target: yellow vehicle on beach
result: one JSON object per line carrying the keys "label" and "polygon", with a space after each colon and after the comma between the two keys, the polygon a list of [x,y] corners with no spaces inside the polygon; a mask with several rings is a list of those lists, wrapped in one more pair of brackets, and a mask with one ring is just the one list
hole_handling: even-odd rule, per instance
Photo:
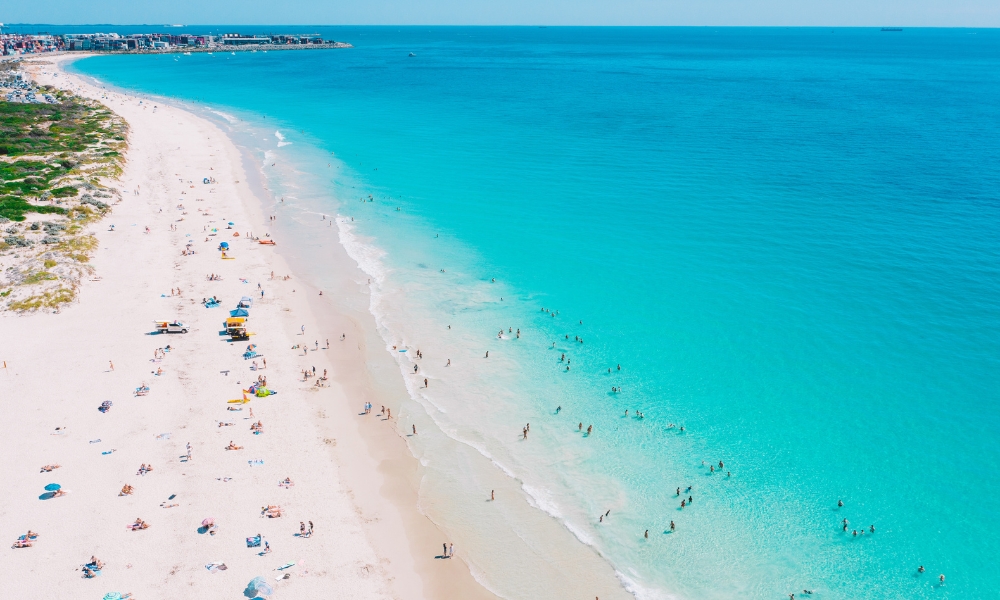
{"label": "yellow vehicle on beach", "polygon": [[230,337],[232,341],[249,339],[250,335],[246,328],[246,318],[242,317],[228,317],[225,324],[227,333]]}

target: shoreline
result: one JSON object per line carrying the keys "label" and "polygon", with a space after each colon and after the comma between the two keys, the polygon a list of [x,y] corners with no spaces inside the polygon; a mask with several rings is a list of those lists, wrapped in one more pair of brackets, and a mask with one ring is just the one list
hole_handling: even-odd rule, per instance
{"label": "shoreline", "polygon": [[[485,590],[472,576],[467,566],[461,559],[456,561],[433,560],[434,549],[444,537],[440,530],[419,512],[416,501],[419,482],[416,472],[416,461],[405,447],[405,443],[396,431],[382,426],[375,434],[366,436],[359,433],[363,429],[372,429],[378,425],[355,424],[356,414],[362,402],[359,398],[347,399],[357,393],[375,404],[375,393],[358,378],[353,378],[343,371],[364,363],[363,355],[352,352],[345,348],[338,352],[336,342],[330,342],[332,351],[322,358],[310,358],[310,362],[315,361],[317,369],[332,368],[333,374],[328,388],[304,388],[291,384],[289,369],[285,368],[275,373],[273,365],[266,373],[272,376],[280,376],[285,381],[275,386],[290,391],[278,397],[280,401],[289,401],[288,395],[292,395],[292,407],[283,407],[284,417],[270,416],[270,422],[281,421],[291,421],[283,426],[279,424],[280,432],[271,436],[264,435],[264,439],[291,435],[298,442],[305,454],[322,457],[317,461],[309,460],[309,464],[317,466],[318,470],[327,471],[332,470],[338,474],[330,479],[341,482],[332,486],[349,509],[350,515],[341,515],[341,519],[347,520],[351,538],[357,538],[358,542],[365,541],[358,548],[353,562],[366,561],[361,574],[355,573],[345,591],[363,596],[366,589],[378,596],[405,598],[424,598],[437,597],[447,594],[467,598],[494,598],[493,594]],[[100,296],[101,292],[96,286],[107,288],[116,287],[118,291],[135,296],[137,286],[148,291],[155,279],[183,277],[177,270],[185,271],[190,269],[182,269],[179,262],[170,269],[166,256],[159,252],[162,248],[153,248],[148,240],[167,237],[177,238],[181,233],[164,235],[162,230],[167,227],[159,213],[143,216],[145,199],[152,184],[148,183],[142,189],[142,194],[138,200],[128,197],[102,224],[119,221],[123,218],[160,220],[162,224],[153,226],[158,230],[146,238],[139,238],[144,249],[133,253],[139,255],[154,253],[162,266],[157,270],[154,263],[143,263],[139,272],[131,269],[120,272],[109,272],[106,265],[118,261],[135,259],[124,247],[118,246],[117,252],[107,253],[117,246],[116,242],[128,233],[132,237],[144,235],[139,230],[121,231],[117,234],[109,234],[99,229],[95,232],[101,244],[94,261],[98,274],[104,276],[103,283],[84,285],[79,301],[63,309],[60,316],[37,314],[20,316],[4,315],[4,325],[22,331],[24,335],[14,335],[7,339],[25,340],[34,338],[27,331],[45,330],[53,326],[60,326],[55,320],[60,320],[63,327],[80,319],[81,313],[89,314],[88,326],[92,327],[103,320],[98,317],[103,311],[94,304],[95,296]],[[215,219],[224,217],[238,222],[237,230],[265,231],[263,198],[257,198],[252,188],[246,182],[246,176],[239,150],[217,126],[187,111],[166,104],[156,109],[159,114],[166,113],[171,116],[171,129],[175,125],[195,128],[206,133],[207,140],[217,140],[216,133],[220,134],[229,165],[218,171],[218,176],[222,184],[222,172],[230,169],[236,177],[233,181],[244,181],[244,185],[235,184],[236,189],[229,205],[224,209],[228,214],[211,213]],[[288,332],[297,330],[292,321],[305,323],[308,329],[314,331],[318,321],[307,293],[308,285],[296,277],[288,281],[271,281],[256,279],[272,292],[260,302],[261,306],[255,313],[267,311],[273,312],[270,303],[286,304],[268,324],[261,323],[259,317],[255,320],[254,327],[259,329],[257,343],[261,343],[270,337],[270,350],[278,350],[283,343],[278,341],[286,335],[290,342],[301,342],[289,333],[282,333],[278,329]],[[128,109],[121,111],[121,95],[109,90],[97,90],[84,83],[82,87],[88,90],[91,97],[107,96],[102,102],[126,119],[132,127],[130,137],[132,141],[125,174],[121,179],[124,189],[134,189],[133,183],[142,178],[144,174],[137,172],[144,161],[139,155],[151,149],[143,144],[143,138],[153,140],[164,133],[151,126],[149,117],[139,118],[129,113],[137,110],[133,102],[128,103]],[[252,246],[248,251],[238,250],[240,254],[255,254],[254,269],[260,274],[271,270],[277,274],[289,271],[289,267],[282,256],[268,256],[262,253],[273,253],[274,249],[261,246]],[[194,329],[191,334],[178,339],[178,344],[186,344],[198,329],[198,322],[210,317],[204,315],[204,309],[195,305],[187,308],[179,297],[175,300],[171,297],[169,302],[177,302],[178,315],[193,322]],[[350,323],[359,331],[364,330],[365,324],[353,320],[348,316],[324,309],[323,329],[337,324]],[[310,512],[327,512],[327,498],[322,498],[332,490],[317,489],[310,495],[308,504],[319,510]],[[151,180],[161,179],[163,184],[167,184],[172,174],[164,173],[163,168],[191,170],[190,165],[178,165],[161,162],[154,164],[160,168],[160,174],[148,173]],[[60,88],[77,82],[76,87],[81,87],[79,78],[62,70],[62,75],[56,82],[49,76],[36,76],[44,83],[58,83]],[[310,424],[306,428],[316,431],[315,441],[298,440],[297,427],[293,426],[294,422]],[[29,564],[33,549],[24,549],[18,554],[19,560],[15,561],[27,574],[36,570]],[[198,241],[197,234],[193,234],[194,246],[204,257],[196,258],[196,262],[203,262],[214,251]],[[210,377],[207,373],[195,374],[188,371],[187,378],[197,382],[196,389],[213,385],[204,378]],[[167,191],[154,201],[163,211],[175,203]],[[189,281],[185,287],[204,288],[205,284],[195,283],[203,277],[191,272],[184,274]],[[10,365],[20,374],[29,374],[38,367],[20,362]],[[25,388],[23,378],[13,389],[27,395],[37,394],[38,390],[29,385]],[[230,272],[221,283],[228,287],[239,286],[237,275]],[[67,59],[82,57],[78,55],[63,55],[67,58],[51,56],[41,57],[60,64]],[[164,517],[154,512],[159,528],[152,530],[162,534],[168,531],[162,524]],[[336,550],[324,546],[324,550],[346,559],[343,546]],[[216,450],[200,449],[201,444],[195,441],[195,455],[213,453]],[[198,493],[204,495],[214,482],[207,481],[199,485]],[[187,536],[187,527],[177,524],[174,536]],[[203,291],[184,289],[184,296],[203,296]],[[197,427],[194,423],[188,423],[183,418],[175,428]],[[241,217],[232,215],[241,211],[247,211],[244,215],[252,225],[248,228]],[[108,350],[119,348],[120,338],[108,335],[114,341]],[[142,319],[133,318],[123,319],[134,325],[147,319],[144,313]],[[300,359],[290,358],[272,360],[272,365],[280,361],[299,363]],[[186,564],[181,567],[175,567],[171,575],[179,568],[183,570],[194,569],[196,564]],[[299,475],[296,479],[300,486],[307,482],[308,475]],[[81,552],[81,562],[94,553],[93,549]],[[226,560],[231,571],[235,569],[238,559]],[[188,470],[178,463],[164,470],[171,471],[182,468]],[[15,355],[4,343],[0,348],[7,350],[6,357]],[[317,581],[326,578],[327,573],[308,573],[318,576]],[[207,408],[191,409],[201,417]],[[194,136],[186,143],[207,141]],[[185,155],[180,162],[194,162],[191,156]],[[205,190],[199,185],[195,194],[217,190]],[[66,479],[67,471],[57,471],[56,474],[65,476],[56,479]],[[333,338],[337,337],[330,331],[322,336]],[[369,554],[363,547],[373,548],[374,556]],[[216,157],[214,167],[219,168],[221,159]],[[65,467],[69,468],[70,459],[62,459]],[[51,563],[55,558],[50,551],[47,562]],[[214,512],[228,515],[229,509],[220,512],[217,507]],[[28,68],[39,72],[38,65],[32,67],[29,61]],[[178,225],[178,233],[190,224]],[[34,587],[26,582],[22,589],[30,589]],[[146,556],[136,556],[132,559],[137,562]],[[181,203],[193,202],[191,198],[182,199]],[[183,237],[172,245],[177,249]],[[245,270],[246,264],[239,263],[240,271]],[[20,480],[24,477],[11,474],[13,479]],[[351,265],[346,264],[339,267],[350,270]],[[90,377],[81,373],[76,376],[85,379]],[[90,532],[93,537],[101,537],[98,532]],[[140,302],[136,308],[140,308],[149,302]],[[134,311],[145,313],[151,309],[147,306],[144,310]],[[196,368],[194,364],[187,364],[188,370]],[[401,538],[406,538],[407,544],[398,543]],[[369,332],[377,337],[373,325]],[[20,356],[30,356],[33,352],[25,352]],[[120,361],[117,372],[124,370]],[[60,402],[60,408],[67,410],[65,404]],[[4,531],[4,535],[13,535],[12,531]],[[339,586],[345,585],[338,575]],[[52,533],[49,529],[47,538],[53,538]],[[133,585],[142,590],[137,580]],[[111,555],[104,551],[105,560]],[[57,360],[57,352],[50,359]],[[220,581],[216,573],[213,581]],[[103,583],[110,583],[106,575]],[[212,198],[219,204],[220,197]],[[370,581],[373,575],[377,575],[374,582]],[[129,278],[123,275],[131,270]],[[69,340],[71,345],[74,336],[70,335]],[[48,362],[42,359],[39,366]],[[323,524],[323,528],[330,529],[329,525]],[[340,473],[345,473],[346,477],[340,478]],[[214,374],[214,382],[220,376]],[[146,114],[157,114],[148,110]],[[192,173],[185,173],[188,177],[192,177]],[[299,387],[299,391],[292,391],[295,387]],[[254,533],[248,529],[243,533]],[[297,583],[301,578],[296,578],[293,582]],[[86,342],[78,339],[77,344]],[[108,318],[113,315],[105,315],[104,320]],[[219,434],[210,428],[209,432]],[[321,469],[325,463],[330,466]],[[181,407],[171,407],[171,411]],[[328,413],[337,415],[332,418]],[[244,580],[239,586],[246,585]],[[104,322],[104,326],[113,326]],[[328,518],[338,517],[334,514]],[[182,189],[181,194],[188,192]],[[116,297],[124,294],[116,293]],[[293,458],[289,455],[285,460]],[[320,568],[315,565],[311,569]],[[135,375],[137,379],[143,376]],[[55,415],[49,415],[50,420]]]}

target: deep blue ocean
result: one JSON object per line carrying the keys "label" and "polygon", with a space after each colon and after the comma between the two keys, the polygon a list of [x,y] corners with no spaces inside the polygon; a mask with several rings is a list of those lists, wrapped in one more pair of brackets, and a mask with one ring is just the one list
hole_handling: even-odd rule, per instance
{"label": "deep blue ocean", "polygon": [[[76,62],[73,69],[125,90],[175,98],[244,126],[264,164],[280,163],[269,177],[291,224],[321,212],[340,215],[340,238],[374,278],[372,308],[386,342],[423,350],[427,390],[410,382],[405,414],[419,414],[441,438],[474,450],[488,468],[517,480],[527,502],[593,547],[617,570],[623,584],[640,598],[784,598],[810,588],[818,599],[1000,598],[1000,53],[1000,30],[841,29],[340,27],[311,29],[356,47],[334,51],[99,57]],[[427,489],[424,503],[460,498],[476,467],[450,460],[428,437],[410,443],[423,464],[453,485],[446,494]],[[510,573],[490,572],[487,543],[470,536],[491,587],[509,597],[531,597]],[[436,519],[461,521],[460,507],[436,512]],[[333,234],[303,225],[301,236]]]}

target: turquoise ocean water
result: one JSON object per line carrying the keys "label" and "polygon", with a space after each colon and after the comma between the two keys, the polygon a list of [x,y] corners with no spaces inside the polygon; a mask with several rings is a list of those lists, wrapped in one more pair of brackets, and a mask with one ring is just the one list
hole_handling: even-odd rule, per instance
{"label": "turquoise ocean water", "polygon": [[[356,48],[343,51],[92,58],[73,67],[118,88],[176,98],[233,127],[263,167],[270,188],[282,197],[278,227],[307,260],[310,240],[338,238],[373,278],[371,307],[386,343],[412,349],[396,359],[408,373],[414,348],[423,350],[421,379],[410,377],[403,417],[419,414],[440,436],[473,450],[489,468],[515,479],[530,502],[601,554],[639,598],[783,598],[808,587],[819,598],[997,598],[1000,544],[1000,32],[985,30],[566,28],[344,28],[317,29]],[[424,439],[410,441],[415,454],[459,499],[477,476],[469,461],[451,460]],[[487,583],[508,597],[530,597],[512,575],[484,574]],[[690,487],[694,503],[681,510],[675,488]],[[319,213],[340,215],[337,228],[318,228]],[[469,528],[458,507],[436,516]],[[842,532],[842,518],[865,535]],[[519,527],[514,517],[489,527]]]}

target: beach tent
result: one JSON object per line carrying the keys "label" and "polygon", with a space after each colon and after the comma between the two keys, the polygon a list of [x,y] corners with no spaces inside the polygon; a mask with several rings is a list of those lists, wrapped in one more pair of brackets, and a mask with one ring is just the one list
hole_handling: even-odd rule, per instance
{"label": "beach tent", "polygon": [[253,299],[247,296],[243,296],[240,301],[238,307],[241,308],[248,308],[252,307]]}
{"label": "beach tent", "polygon": [[273,595],[273,589],[263,577],[256,577],[248,584],[247,589],[244,594],[245,595],[251,598]]}
{"label": "beach tent", "polygon": [[231,317],[241,317],[248,318],[249,314],[247,310],[242,308],[237,308],[237,309],[230,311]]}

